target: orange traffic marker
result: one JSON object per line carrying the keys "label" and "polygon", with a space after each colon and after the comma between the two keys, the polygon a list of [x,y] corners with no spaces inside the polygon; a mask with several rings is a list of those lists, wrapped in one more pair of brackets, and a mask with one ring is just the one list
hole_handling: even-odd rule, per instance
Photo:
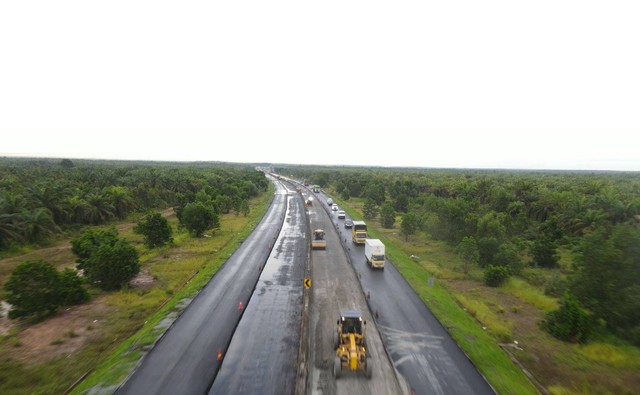
{"label": "orange traffic marker", "polygon": [[223,358],[223,354],[221,350],[219,349],[218,348],[217,355],[217,359],[218,361],[222,361]]}
{"label": "orange traffic marker", "polygon": [[242,312],[244,308],[243,304],[244,303],[240,302],[239,301],[238,310]]}

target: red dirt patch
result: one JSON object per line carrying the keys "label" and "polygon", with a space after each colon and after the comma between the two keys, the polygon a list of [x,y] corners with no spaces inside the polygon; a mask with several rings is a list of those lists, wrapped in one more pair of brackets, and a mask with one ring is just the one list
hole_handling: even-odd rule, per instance
{"label": "red dirt patch", "polygon": [[98,297],[88,304],[71,307],[44,321],[26,328],[18,335],[21,345],[13,356],[17,360],[27,365],[38,365],[60,355],[70,354],[79,349],[93,332],[99,330],[107,315],[107,308],[102,298]]}

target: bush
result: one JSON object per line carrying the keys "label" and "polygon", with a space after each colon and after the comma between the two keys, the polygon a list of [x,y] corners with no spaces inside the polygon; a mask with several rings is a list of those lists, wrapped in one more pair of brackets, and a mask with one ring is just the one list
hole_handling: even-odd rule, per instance
{"label": "bush", "polygon": [[89,278],[98,284],[98,286],[104,290],[116,290],[136,276],[140,270],[139,257],[137,252],[133,246],[126,240],[118,240],[114,246],[106,245],[101,246],[90,259],[87,265],[86,272]]}
{"label": "bush", "polygon": [[498,266],[490,265],[485,268],[484,275],[484,280],[486,285],[493,287],[497,287],[501,285],[511,274],[511,269],[506,266]]}
{"label": "bush", "polygon": [[188,203],[183,209],[181,217],[181,222],[193,236],[201,237],[206,230],[215,228],[219,228],[219,217],[214,208],[206,205],[200,202]]}
{"label": "bush", "polygon": [[546,314],[545,319],[542,323],[542,327],[549,333],[560,340],[569,341],[576,341],[582,343],[587,343],[591,330],[591,318],[587,312],[583,309],[575,298],[570,295],[565,295],[562,300],[559,308]]}
{"label": "bush", "polygon": [[563,276],[559,275],[555,275],[548,279],[544,286],[544,292],[546,296],[560,297],[566,292],[567,288],[567,280]]}
{"label": "bush", "polygon": [[63,272],[59,273],[59,293],[60,303],[63,305],[72,305],[81,304],[89,301],[90,297],[87,291],[83,286],[83,279],[78,276],[75,270],[67,268]]}
{"label": "bush", "polygon": [[59,289],[59,276],[54,266],[41,260],[36,261],[26,261],[18,265],[13,271],[4,287],[7,295],[6,300],[13,306],[8,317],[12,319],[25,316],[33,316],[40,318],[53,314],[57,309],[60,304]]}
{"label": "bush", "polygon": [[145,220],[138,222],[137,226],[134,229],[135,232],[143,235],[145,244],[148,248],[160,247],[167,243],[172,242],[172,229],[168,222],[168,220],[159,213],[155,213],[148,216]]}
{"label": "bush", "polygon": [[78,257],[78,268],[84,270],[87,278],[104,290],[110,290],[119,289],[122,285],[130,280],[139,272],[140,268],[138,253],[132,245],[126,240],[118,239],[116,230],[112,229],[108,231],[88,231],[78,239],[72,241],[72,250]]}
{"label": "bush", "polygon": [[114,227],[107,230],[101,230],[87,231],[80,237],[71,241],[72,251],[78,258],[77,263],[78,263],[77,267],[82,270],[86,270],[85,265],[101,245],[114,245],[118,240],[117,230]]}

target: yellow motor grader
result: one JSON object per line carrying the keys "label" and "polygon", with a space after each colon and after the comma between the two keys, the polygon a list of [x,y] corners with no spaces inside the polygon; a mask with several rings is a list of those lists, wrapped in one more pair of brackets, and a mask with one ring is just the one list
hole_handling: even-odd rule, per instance
{"label": "yellow motor grader", "polygon": [[371,378],[372,374],[372,364],[369,355],[367,354],[365,334],[366,330],[366,322],[362,317],[362,312],[359,310],[348,310],[344,309],[340,311],[340,317],[337,322],[337,330],[335,343],[336,353],[333,370],[334,376],[338,378],[346,371],[364,373],[367,378]]}

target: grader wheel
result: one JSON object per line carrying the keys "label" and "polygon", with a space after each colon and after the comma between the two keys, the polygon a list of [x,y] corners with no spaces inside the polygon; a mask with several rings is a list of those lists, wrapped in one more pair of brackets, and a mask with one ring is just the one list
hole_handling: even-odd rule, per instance
{"label": "grader wheel", "polygon": [[366,367],[365,376],[368,380],[369,379],[372,377],[372,368],[371,359],[369,358],[367,358],[366,363]]}
{"label": "grader wheel", "polygon": [[341,375],[342,365],[341,361],[339,357],[335,357],[334,361],[333,372],[335,378],[339,378]]}

